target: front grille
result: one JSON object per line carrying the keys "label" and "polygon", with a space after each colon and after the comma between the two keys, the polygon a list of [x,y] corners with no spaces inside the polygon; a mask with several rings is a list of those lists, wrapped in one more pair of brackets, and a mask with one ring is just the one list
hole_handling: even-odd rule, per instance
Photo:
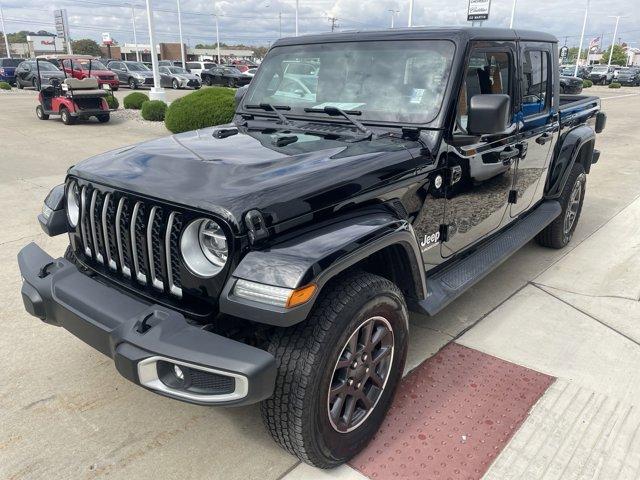
{"label": "front grille", "polygon": [[145,85],[149,84],[153,84],[154,83],[154,79],[151,77],[147,78],[145,78],[144,83]]}
{"label": "front grille", "polygon": [[141,286],[151,287],[158,292],[163,292],[177,298],[182,298],[182,282],[179,261],[179,239],[182,227],[182,213],[148,200],[137,199],[116,191],[104,191],[93,185],[83,185],[81,191],[80,237],[84,255],[107,269],[110,273],[136,282]]}
{"label": "front grille", "polygon": [[110,81],[115,80],[115,77],[111,76],[104,75],[100,75],[97,77],[101,80],[108,80]]}

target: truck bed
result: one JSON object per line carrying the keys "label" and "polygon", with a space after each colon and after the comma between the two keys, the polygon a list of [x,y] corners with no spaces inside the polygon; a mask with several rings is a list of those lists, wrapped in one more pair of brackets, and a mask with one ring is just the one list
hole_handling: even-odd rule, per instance
{"label": "truck bed", "polygon": [[596,96],[561,94],[559,111],[561,124],[565,124],[577,122],[584,122],[590,117],[596,114],[600,109],[600,99]]}

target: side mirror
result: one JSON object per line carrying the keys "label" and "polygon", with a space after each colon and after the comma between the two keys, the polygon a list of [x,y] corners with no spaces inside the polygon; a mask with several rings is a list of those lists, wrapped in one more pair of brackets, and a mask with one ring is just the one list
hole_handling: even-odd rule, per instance
{"label": "side mirror", "polygon": [[237,89],[234,100],[235,106],[236,110],[237,109],[248,89],[248,84]]}
{"label": "side mirror", "polygon": [[503,133],[507,131],[512,123],[511,118],[511,100],[509,95],[503,94],[481,94],[471,97],[468,115],[468,133],[474,135],[493,135]]}

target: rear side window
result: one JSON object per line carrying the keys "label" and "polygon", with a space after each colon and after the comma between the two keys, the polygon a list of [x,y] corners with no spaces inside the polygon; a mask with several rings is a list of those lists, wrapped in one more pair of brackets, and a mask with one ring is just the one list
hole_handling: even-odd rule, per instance
{"label": "rear side window", "polygon": [[195,62],[187,62],[186,65],[187,68],[190,69],[200,69],[200,67],[199,63]]}
{"label": "rear side window", "polygon": [[10,59],[6,58],[4,59],[0,59],[0,66],[3,67],[16,67],[24,60],[20,59]]}
{"label": "rear side window", "polygon": [[545,112],[549,105],[550,96],[548,91],[550,86],[549,77],[549,53],[545,51],[535,50],[526,50],[524,54],[523,63],[523,73],[522,80],[523,84],[522,93],[523,97],[522,101],[523,115],[527,116],[539,114]]}

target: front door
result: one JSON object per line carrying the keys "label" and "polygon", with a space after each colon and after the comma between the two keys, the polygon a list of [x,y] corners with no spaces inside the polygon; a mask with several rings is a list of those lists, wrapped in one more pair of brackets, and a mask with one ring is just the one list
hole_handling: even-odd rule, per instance
{"label": "front door", "polygon": [[445,220],[446,236],[441,245],[442,257],[449,257],[485,238],[502,225],[508,209],[510,192],[513,185],[517,158],[520,154],[522,146],[518,141],[518,135],[515,126],[507,133],[490,137],[473,137],[466,131],[470,99],[476,94],[507,94],[511,96],[512,112],[517,112],[516,97],[516,42],[479,42],[472,47],[465,73],[465,77],[459,96],[455,128],[447,156],[448,172],[446,186]]}
{"label": "front door", "polygon": [[547,172],[555,136],[559,128],[558,116],[552,104],[553,97],[552,82],[553,75],[551,59],[555,58],[550,43],[522,42],[521,47],[521,93],[522,97],[520,117],[522,121],[520,125],[521,141],[525,147],[521,156],[517,161],[517,170],[515,186],[518,201],[510,206],[510,215],[515,217],[527,210],[531,205],[541,199]]}

